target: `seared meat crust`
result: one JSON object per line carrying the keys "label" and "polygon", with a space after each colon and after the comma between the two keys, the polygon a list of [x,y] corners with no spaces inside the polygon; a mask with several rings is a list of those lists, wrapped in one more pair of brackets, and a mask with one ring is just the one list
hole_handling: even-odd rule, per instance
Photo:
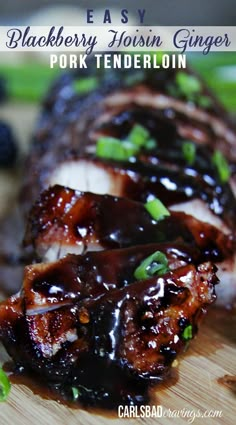
{"label": "seared meat crust", "polygon": [[[214,286],[217,282],[214,268],[211,263],[182,265],[191,258],[191,250],[173,245],[149,245],[139,252],[139,247],[122,250],[92,253],[85,257],[69,256],[56,263],[48,264],[40,264],[26,268],[23,290],[0,305],[0,337],[8,352],[16,364],[58,390],[68,398],[72,399],[72,387],[76,387],[81,392],[80,401],[84,404],[91,404],[114,407],[122,402],[129,404],[147,402],[150,382],[158,382],[166,377],[173,361],[186,345],[185,328],[191,326],[191,337],[195,335],[200,318],[207,308],[215,299]],[[131,272],[142,257],[158,247],[167,253],[172,270],[162,276],[136,281]],[[114,273],[109,265],[114,259]],[[94,270],[89,267],[92,261]]]}

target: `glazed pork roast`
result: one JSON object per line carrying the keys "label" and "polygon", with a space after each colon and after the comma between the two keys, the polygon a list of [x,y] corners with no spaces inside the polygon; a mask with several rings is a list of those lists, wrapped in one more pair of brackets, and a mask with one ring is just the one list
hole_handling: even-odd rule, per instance
{"label": "glazed pork roast", "polygon": [[0,337],[10,355],[20,370],[29,373],[55,390],[68,400],[73,400],[73,395],[77,394],[80,402],[85,405],[99,406],[113,408],[120,404],[141,404],[149,402],[149,393],[150,385],[163,380],[168,376],[172,364],[196,333],[200,319],[215,298],[214,286],[218,280],[215,274],[215,267],[210,263],[199,263],[199,251],[183,244],[168,243],[147,245],[116,250],[92,252],[83,256],[69,255],[54,263],[38,264],[26,267],[23,287],[20,293],[0,305]]}
{"label": "glazed pork roast", "polygon": [[[90,75],[66,74],[55,83],[45,100],[42,114],[34,139],[28,160],[22,199],[24,208],[27,214],[33,202],[43,189],[57,184],[82,191],[128,198],[144,203],[152,197],[158,197],[171,211],[182,211],[191,215],[200,220],[211,224],[234,239],[235,235],[235,214],[236,208],[234,190],[236,131],[234,126],[223,108],[206,88],[200,78],[190,71],[168,70],[158,72],[150,70],[136,72],[131,76],[130,71],[108,72],[97,70]],[[221,303],[231,304],[234,300],[235,286],[235,258],[232,254],[224,265],[224,275],[220,264],[220,277],[224,284],[219,287]]]}
{"label": "glazed pork roast", "polygon": [[26,165],[20,205],[27,223],[21,258],[31,259],[32,264],[26,266],[22,290],[0,305],[0,338],[19,369],[36,376],[68,400],[78,400],[85,405],[114,407],[120,404],[143,404],[149,401],[151,387],[168,376],[175,358],[185,349],[187,342],[195,336],[201,318],[215,298],[215,284],[219,304],[224,305],[233,304],[236,298],[235,217],[236,130],[226,112],[194,73],[188,70],[138,71],[123,70],[107,72],[99,70],[85,76],[81,71],[61,76],[47,94]]}

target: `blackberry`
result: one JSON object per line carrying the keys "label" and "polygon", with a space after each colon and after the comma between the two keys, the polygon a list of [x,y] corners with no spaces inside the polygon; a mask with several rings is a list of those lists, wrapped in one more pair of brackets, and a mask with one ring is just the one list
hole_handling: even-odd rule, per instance
{"label": "blackberry", "polygon": [[9,167],[14,165],[16,161],[18,151],[16,142],[12,131],[9,125],[5,123],[0,121],[0,167]]}

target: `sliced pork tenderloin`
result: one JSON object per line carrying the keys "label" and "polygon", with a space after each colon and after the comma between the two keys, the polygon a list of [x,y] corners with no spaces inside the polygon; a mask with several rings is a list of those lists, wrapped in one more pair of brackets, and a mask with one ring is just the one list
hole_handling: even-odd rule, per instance
{"label": "sliced pork tenderloin", "polygon": [[[188,207],[195,216],[195,207],[191,209],[191,201],[197,201],[200,208],[199,214],[206,216],[204,221],[210,220],[210,223],[224,228],[226,233],[235,232],[235,225],[236,200],[228,184],[221,185],[209,176],[207,177],[190,170],[175,170],[168,166],[157,166],[149,164],[145,164],[137,160],[133,162],[129,162],[105,160],[98,158],[86,158],[84,157],[65,161],[58,165],[48,176],[43,183],[45,187],[53,186],[57,184],[82,191],[88,191],[99,194],[109,194],[115,196],[124,197],[145,203],[153,197],[158,197],[167,207],[180,211],[186,211],[186,202],[190,201]],[[198,211],[196,208],[196,215]]]}
{"label": "sliced pork tenderloin", "polygon": [[[142,256],[137,248],[126,250],[92,253],[83,258],[74,256],[69,256],[53,264],[37,264],[26,268],[22,291],[0,305],[0,338],[8,352],[21,371],[35,374],[35,378],[55,390],[68,399],[73,399],[73,388],[77,389],[79,396],[78,400],[84,405],[99,405],[105,407],[115,407],[121,403],[130,404],[142,404],[148,402],[148,390],[150,382],[155,383],[166,378],[173,362],[185,347],[187,342],[196,334],[201,317],[215,298],[214,286],[217,282],[214,267],[209,263],[195,265],[189,264],[137,282],[131,275]],[[87,259],[94,264],[87,277]],[[173,253],[177,248],[171,244],[165,250]],[[150,253],[155,246],[143,248]],[[170,265],[175,256],[169,255]],[[130,265],[127,258],[135,260]]]}
{"label": "sliced pork tenderloin", "polygon": [[[215,149],[220,149],[227,157],[233,174],[236,168],[233,162],[236,158],[236,130],[226,112],[206,88],[200,79],[189,71],[166,70],[159,73],[148,70],[142,73],[130,75],[130,71],[118,72],[104,72],[104,70],[98,70],[86,79],[82,73],[67,74],[63,76],[55,83],[45,99],[43,112],[37,128],[28,161],[22,194],[24,209],[28,211],[33,201],[37,199],[39,192],[47,187],[48,179],[57,166],[71,157],[71,153],[76,156],[94,153],[96,141],[102,135],[112,135],[122,138],[126,137],[133,125],[138,123],[146,128],[161,147],[155,155],[160,160],[162,146],[165,150],[165,161],[169,162],[171,166],[184,164],[181,148],[182,142],[190,141],[196,145],[200,151],[205,150],[206,174],[211,171],[211,159]],[[193,79],[197,91],[189,97],[185,91],[180,80]],[[195,164],[199,174],[202,172],[199,161]]]}
{"label": "sliced pork tenderloin", "polygon": [[166,210],[166,216],[160,216],[160,220],[155,220],[144,204],[124,198],[120,198],[107,195],[99,195],[77,191],[57,185],[43,192],[39,200],[33,207],[30,214],[24,241],[26,247],[33,247],[36,258],[45,261],[54,261],[68,253],[83,253],[90,250],[96,250],[126,247],[141,244],[169,241],[182,241],[198,247],[201,251],[203,260],[222,261],[232,256],[235,249],[235,239],[230,235],[226,235],[220,230],[209,224],[197,220],[191,216],[181,212],[174,212],[170,213]]}

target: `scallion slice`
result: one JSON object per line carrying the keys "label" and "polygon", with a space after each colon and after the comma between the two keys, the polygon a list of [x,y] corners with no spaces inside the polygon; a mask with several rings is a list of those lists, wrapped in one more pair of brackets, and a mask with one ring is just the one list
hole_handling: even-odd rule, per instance
{"label": "scallion slice", "polygon": [[189,141],[184,141],[182,145],[182,151],[184,158],[189,165],[191,165],[194,163],[196,155],[196,146],[193,142]]}
{"label": "scallion slice", "polygon": [[182,338],[187,341],[193,338],[192,329],[192,325],[188,325],[184,330],[182,334]]}
{"label": "scallion slice", "polygon": [[158,145],[156,140],[154,139],[150,139],[146,142],[145,147],[145,149],[150,150],[155,149],[157,146]]}
{"label": "scallion slice", "polygon": [[201,83],[198,78],[185,72],[179,71],[176,75],[176,83],[182,95],[186,96],[188,100],[189,99],[192,100],[192,97],[201,92],[202,87]]}
{"label": "scallion slice", "polygon": [[123,148],[124,152],[124,155],[126,159],[128,159],[133,156],[137,154],[139,150],[138,146],[135,145],[128,140],[126,141],[122,141],[121,144]]}
{"label": "scallion slice", "polygon": [[132,144],[133,143],[126,142],[122,142],[118,139],[117,139],[110,137],[102,137],[97,141],[96,150],[96,155],[99,157],[109,159],[119,160],[124,161],[129,159],[129,158],[137,153],[137,147]]}
{"label": "scallion slice", "polygon": [[10,381],[9,380],[7,376],[3,370],[3,369],[0,368],[0,402],[6,401],[7,398],[9,394],[11,387]]}
{"label": "scallion slice", "polygon": [[197,100],[198,105],[203,108],[206,109],[211,107],[212,105],[212,101],[210,97],[208,96],[202,95],[204,96],[199,96]]}
{"label": "scallion slice", "polygon": [[132,129],[129,134],[127,138],[127,140],[131,142],[132,144],[137,145],[140,149],[140,147],[145,146],[146,143],[150,137],[150,134],[148,130],[144,127],[142,125],[136,124]]}
{"label": "scallion slice", "polygon": [[164,217],[169,216],[170,216],[170,212],[168,210],[164,205],[158,198],[154,198],[153,200],[148,201],[145,205],[145,207],[146,209],[153,218],[158,221],[158,220],[162,220]]}
{"label": "scallion slice", "polygon": [[79,94],[85,94],[90,92],[94,90],[98,87],[98,82],[97,78],[93,77],[86,77],[88,78],[83,78],[73,81],[73,87],[75,92]]}
{"label": "scallion slice", "polygon": [[127,161],[132,157],[138,154],[141,148],[143,147],[149,150],[153,149],[157,146],[157,142],[153,139],[150,138],[150,134],[148,130],[144,127],[136,123],[128,135],[126,140],[121,140],[116,138],[103,136],[98,139],[96,146],[96,154],[98,157],[117,160],[123,161]]}
{"label": "scallion slice", "polygon": [[155,275],[159,275],[159,276],[164,274],[169,270],[167,257],[162,252],[158,251],[157,251],[151,255],[144,260],[142,262],[136,269],[134,273],[134,277],[138,280],[142,280],[147,279]]}
{"label": "scallion slice", "polygon": [[81,394],[78,388],[76,387],[72,387],[72,393],[74,402],[75,400],[76,402]]}
{"label": "scallion slice", "polygon": [[103,158],[123,160],[124,159],[124,155],[123,148],[122,148],[120,140],[110,137],[102,137],[97,141],[96,150],[96,155]]}
{"label": "scallion slice", "polygon": [[227,161],[223,154],[218,150],[216,150],[213,155],[212,157],[212,161],[215,166],[217,170],[218,175],[221,182],[224,183],[228,182],[229,179],[231,174],[229,166]]}

